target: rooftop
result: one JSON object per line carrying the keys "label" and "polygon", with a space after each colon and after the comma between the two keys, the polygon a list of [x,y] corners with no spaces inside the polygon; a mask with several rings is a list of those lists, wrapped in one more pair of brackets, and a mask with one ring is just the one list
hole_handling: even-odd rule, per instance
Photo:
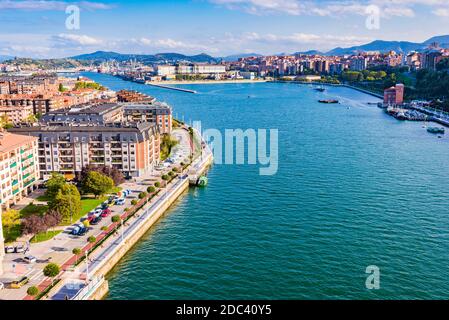
{"label": "rooftop", "polygon": [[30,143],[34,141],[37,141],[37,138],[35,137],[21,135],[9,133],[7,132],[0,132],[0,154],[8,152],[17,148],[27,143]]}

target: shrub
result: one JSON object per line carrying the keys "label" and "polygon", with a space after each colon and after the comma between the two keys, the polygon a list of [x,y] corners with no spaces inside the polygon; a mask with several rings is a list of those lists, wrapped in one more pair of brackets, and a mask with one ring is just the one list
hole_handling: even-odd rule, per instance
{"label": "shrub", "polygon": [[138,201],[134,199],[134,200],[131,201],[131,203],[133,206],[137,205]]}
{"label": "shrub", "polygon": [[54,263],[49,263],[43,270],[43,272],[46,277],[54,278],[55,277],[60,273],[60,269],[59,265],[58,265]]}
{"label": "shrub", "polygon": [[163,174],[161,178],[163,179],[161,180],[167,181],[168,180],[168,176],[164,174],[164,176]]}
{"label": "shrub", "polygon": [[174,172],[170,171],[168,174],[168,176],[172,177],[173,175],[174,177]]}
{"label": "shrub", "polygon": [[153,185],[157,188],[159,188],[161,184],[159,183],[161,182],[157,182]]}
{"label": "shrub", "polygon": [[80,253],[81,255],[81,249],[79,248],[75,248],[72,250],[72,254],[76,255],[77,257]]}
{"label": "shrub", "polygon": [[147,192],[150,193],[154,193],[156,190],[157,189],[153,186],[151,186],[147,188]]}
{"label": "shrub", "polygon": [[107,231],[108,229],[108,227],[106,226],[104,226],[100,229],[103,231]]}
{"label": "shrub", "polygon": [[130,209],[131,208],[126,208],[125,207],[124,212],[128,212]]}
{"label": "shrub", "polygon": [[178,168],[176,168],[176,167],[171,170],[175,173],[177,173],[179,171]]}
{"label": "shrub", "polygon": [[35,296],[37,296],[39,292],[39,290],[36,286],[32,286],[27,289],[27,294],[34,297]]}
{"label": "shrub", "polygon": [[120,221],[121,219],[119,215],[116,215],[111,218],[112,223],[116,223]]}
{"label": "shrub", "polygon": [[91,235],[88,239],[88,242],[92,244],[96,242],[96,237],[92,236]]}
{"label": "shrub", "polygon": [[146,192],[141,192],[138,197],[140,198],[138,199],[143,199],[147,196]]}

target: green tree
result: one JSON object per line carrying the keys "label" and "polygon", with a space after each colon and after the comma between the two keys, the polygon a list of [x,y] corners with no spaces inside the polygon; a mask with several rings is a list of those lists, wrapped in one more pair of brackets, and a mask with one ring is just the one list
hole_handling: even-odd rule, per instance
{"label": "green tree", "polygon": [[45,185],[47,189],[46,194],[49,198],[54,198],[57,194],[58,192],[67,182],[65,178],[62,174],[54,172],[51,174],[51,178],[47,181]]}
{"label": "green tree", "polygon": [[111,190],[114,186],[113,180],[110,178],[100,173],[91,171],[86,175],[82,181],[81,186],[83,193],[87,194],[91,193],[98,197],[105,194]]}
{"label": "green tree", "polygon": [[92,236],[91,235],[88,239],[88,242],[92,244],[94,244],[96,241],[96,237]]}
{"label": "green tree", "polygon": [[112,223],[116,223],[120,221],[121,219],[119,215],[115,215],[111,217],[111,219]]}
{"label": "green tree", "polygon": [[60,271],[60,266],[54,263],[49,263],[51,264],[46,265],[43,271],[44,276],[52,278],[52,282],[53,281],[55,277],[59,275]]}
{"label": "green tree", "polygon": [[147,189],[147,192],[150,193],[154,193],[156,190],[157,189],[153,186],[149,186]]}
{"label": "green tree", "polygon": [[67,184],[63,185],[54,198],[49,204],[49,208],[58,212],[63,216],[64,220],[72,222],[71,220],[73,215],[80,211],[82,207],[80,194],[78,190],[74,185],[66,183]]}
{"label": "green tree", "polygon": [[78,264],[78,257],[81,253],[82,252],[80,248],[75,248],[72,250],[72,254],[74,254],[76,258],[76,263],[74,264]]}
{"label": "green tree", "polygon": [[20,223],[20,212],[16,210],[10,209],[9,209],[2,214],[2,222],[3,226],[7,233],[10,233],[13,228],[17,227]]}

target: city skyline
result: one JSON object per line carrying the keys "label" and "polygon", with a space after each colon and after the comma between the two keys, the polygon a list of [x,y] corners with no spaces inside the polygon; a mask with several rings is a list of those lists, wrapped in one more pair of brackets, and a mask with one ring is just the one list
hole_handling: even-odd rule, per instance
{"label": "city skyline", "polygon": [[[126,1],[126,7],[124,1],[31,1],[9,0],[0,2],[0,20],[3,24],[0,34],[0,55],[40,58],[60,58],[99,50],[141,54],[151,54],[163,52],[177,52],[185,54],[206,53],[215,56],[222,56],[245,53],[274,54],[313,50],[327,51],[336,47],[348,47],[368,43],[374,40],[389,40],[422,42],[434,36],[441,35],[449,25],[449,0],[341,1],[318,0],[312,1],[263,0],[177,0],[168,2],[160,1]],[[74,4],[81,9],[79,29],[69,30],[66,26],[66,7]],[[379,9],[379,28],[366,26],[370,16],[366,11],[369,5]]]}

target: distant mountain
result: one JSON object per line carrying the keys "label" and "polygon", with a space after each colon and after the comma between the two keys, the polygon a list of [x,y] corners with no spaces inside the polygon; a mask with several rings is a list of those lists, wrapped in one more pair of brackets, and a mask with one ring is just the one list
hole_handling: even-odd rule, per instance
{"label": "distant mountain", "polygon": [[255,57],[259,57],[263,56],[261,54],[253,53],[250,53],[246,54],[240,54],[230,55],[222,58],[223,61],[228,62],[233,62],[237,61],[242,58]]}
{"label": "distant mountain", "polygon": [[138,62],[147,63],[154,63],[169,62],[167,63],[181,62],[212,63],[216,63],[219,59],[213,57],[206,54],[202,54],[190,56],[185,55],[176,53],[162,53],[153,55],[133,54],[124,54],[113,52],[98,51],[93,53],[80,55],[72,57],[70,59],[87,61],[98,62],[102,62],[111,60],[122,61],[128,61],[135,58]]}
{"label": "distant mountain", "polygon": [[310,50],[308,51],[296,52],[295,55],[300,55],[298,54],[307,55],[322,55],[326,54],[322,52],[317,50]]}
{"label": "distant mountain", "polygon": [[341,48],[339,47],[325,53],[327,55],[339,55],[352,54],[363,51],[378,51],[382,52],[395,51],[401,53],[408,53],[412,51],[417,51],[426,49],[431,43],[435,42],[439,43],[441,47],[445,48],[449,48],[449,35],[440,36],[434,37],[422,43],[418,43],[403,41],[387,41],[377,40],[367,44],[359,46],[355,46],[348,48]]}
{"label": "distant mountain", "polygon": [[13,59],[15,58],[11,56],[1,55],[0,56],[0,62],[2,62]]}

